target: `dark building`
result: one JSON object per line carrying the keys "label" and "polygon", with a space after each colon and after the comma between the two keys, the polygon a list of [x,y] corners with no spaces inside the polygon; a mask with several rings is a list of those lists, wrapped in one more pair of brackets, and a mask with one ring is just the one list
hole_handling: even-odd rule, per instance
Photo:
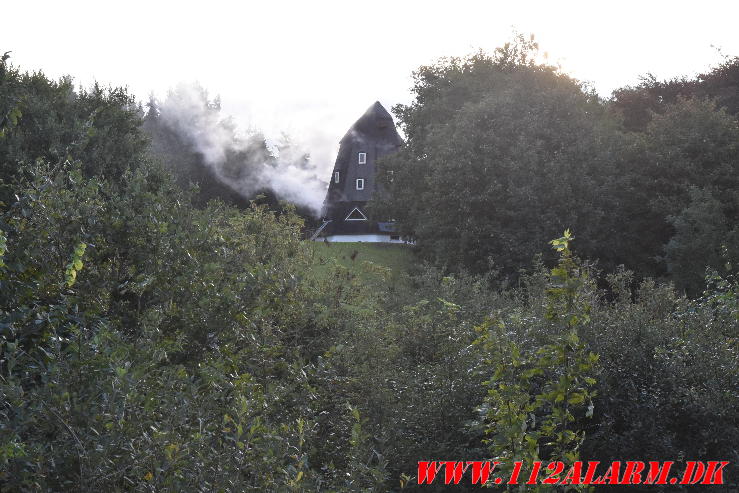
{"label": "dark building", "polygon": [[394,232],[392,223],[370,221],[365,210],[366,203],[372,198],[375,188],[376,160],[380,157],[396,151],[403,143],[396,130],[392,117],[379,102],[375,102],[352,126],[341,140],[338,154],[323,207],[323,223],[313,238],[335,241],[402,242]]}

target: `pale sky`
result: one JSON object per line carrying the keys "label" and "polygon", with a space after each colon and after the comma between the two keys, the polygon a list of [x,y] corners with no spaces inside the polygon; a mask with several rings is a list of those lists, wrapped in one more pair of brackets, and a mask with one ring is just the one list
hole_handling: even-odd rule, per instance
{"label": "pale sky", "polygon": [[566,72],[593,85],[601,95],[608,96],[613,89],[638,82],[638,77],[650,72],[660,78],[695,74],[722,60],[714,45],[730,56],[739,55],[738,0],[665,1],[482,1],[458,0],[441,2],[408,0],[338,1],[138,1],[59,1],[8,0],[0,4],[0,52],[12,50],[11,62],[26,70],[40,69],[53,79],[68,73],[79,84],[88,85],[95,80],[106,85],[125,85],[144,102],[152,92],[161,99],[179,82],[197,82],[222,99],[223,112],[234,116],[241,129],[258,128],[275,138],[282,130],[310,149],[317,167],[329,174],[341,136],[374,100],[379,100],[389,109],[393,104],[410,102],[411,72],[443,56],[465,55],[480,48],[489,51],[509,40],[513,29],[525,34],[534,33],[543,51]]}

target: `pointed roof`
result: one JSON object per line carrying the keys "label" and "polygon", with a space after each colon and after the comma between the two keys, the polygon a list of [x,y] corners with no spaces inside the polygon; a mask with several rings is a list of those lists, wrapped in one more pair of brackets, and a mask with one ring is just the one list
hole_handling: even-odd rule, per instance
{"label": "pointed roof", "polygon": [[357,136],[357,134],[375,139],[389,139],[394,143],[401,144],[401,140],[394,126],[392,116],[382,105],[379,101],[375,101],[366,111],[351,127],[342,139],[342,142]]}
{"label": "pointed roof", "polygon": [[[365,224],[365,229],[370,228],[370,221],[362,211],[362,207],[372,198],[376,186],[375,179],[376,168],[375,161],[380,158],[395,151],[402,145],[402,141],[395,127],[392,117],[379,101],[375,101],[349,129],[340,142],[339,149],[324,203],[322,215],[326,218],[334,221],[329,229],[338,230],[340,225],[352,224],[352,235],[361,222]],[[360,189],[355,188],[359,179],[363,180],[364,186]],[[361,163],[359,161],[361,152],[365,154]],[[354,207],[360,207],[354,212]]]}

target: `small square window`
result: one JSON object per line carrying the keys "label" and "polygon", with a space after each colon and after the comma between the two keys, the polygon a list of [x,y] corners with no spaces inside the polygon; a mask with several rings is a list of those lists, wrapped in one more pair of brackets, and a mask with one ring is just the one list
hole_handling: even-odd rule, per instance
{"label": "small square window", "polygon": [[356,180],[356,190],[363,190],[364,188],[364,179],[360,178],[359,178],[357,179]]}
{"label": "small square window", "polygon": [[335,183],[339,183],[340,181],[340,173],[341,172],[337,171],[334,174],[334,181]]}
{"label": "small square window", "polygon": [[391,235],[390,238],[391,241],[398,241],[400,240],[400,236],[398,235]]}
{"label": "small square window", "polygon": [[358,164],[366,164],[366,153],[364,152],[360,152],[358,155]]}

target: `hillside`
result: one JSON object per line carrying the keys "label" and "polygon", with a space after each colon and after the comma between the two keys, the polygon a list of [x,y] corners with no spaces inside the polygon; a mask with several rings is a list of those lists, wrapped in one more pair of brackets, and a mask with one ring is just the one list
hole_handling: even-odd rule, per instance
{"label": "hillside", "polygon": [[394,274],[408,272],[414,264],[414,260],[412,248],[406,245],[374,243],[357,243],[351,242],[339,243],[312,242],[312,249],[314,258],[320,266],[327,265],[333,261],[355,272],[359,272],[362,262],[370,262],[391,269]]}

